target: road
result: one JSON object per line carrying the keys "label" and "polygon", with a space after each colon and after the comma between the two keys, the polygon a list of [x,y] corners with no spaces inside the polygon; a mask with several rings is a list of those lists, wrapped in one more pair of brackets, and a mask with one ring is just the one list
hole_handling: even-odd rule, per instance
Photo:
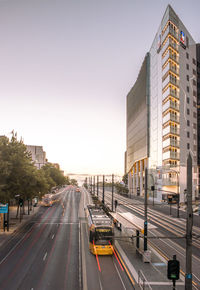
{"label": "road", "polygon": [[[158,228],[156,230],[148,231],[148,235],[152,237],[149,241],[149,245],[153,247],[166,259],[172,259],[173,255],[177,255],[177,258],[180,262],[181,272],[184,276],[185,270],[185,259],[186,255],[185,248],[185,242],[186,214],[180,210],[180,218],[176,218],[176,212],[174,208],[173,210],[174,216],[169,216],[169,206],[153,206],[151,205],[148,209],[148,221],[156,226]],[[142,218],[144,217],[144,205],[141,200],[135,198],[134,200],[122,196],[115,193],[114,198],[118,200],[118,204],[117,211],[122,212],[130,212],[139,217]],[[194,289],[200,289],[200,238],[196,239],[193,239],[193,259],[192,263],[193,281],[194,281],[193,286]],[[199,221],[199,217],[195,215],[195,222],[193,228],[193,234],[200,237]],[[104,194],[105,202],[111,207],[111,193],[108,189]],[[102,189],[99,192],[99,199],[102,200]],[[168,238],[156,238],[158,237],[170,237]]]}
{"label": "road", "polygon": [[114,255],[107,257],[99,257],[99,268],[95,256],[89,252],[88,245],[88,236],[87,225],[84,214],[84,207],[89,202],[87,193],[83,190],[81,192],[77,192],[75,187],[68,187],[61,190],[61,197],[59,201],[51,207],[41,207],[35,216],[18,231],[13,236],[8,242],[1,247],[0,256],[0,290],[13,290],[17,289],[21,290],[50,289],[78,289],[90,290],[97,289],[110,289],[120,290],[123,289],[133,289],[133,287]]}

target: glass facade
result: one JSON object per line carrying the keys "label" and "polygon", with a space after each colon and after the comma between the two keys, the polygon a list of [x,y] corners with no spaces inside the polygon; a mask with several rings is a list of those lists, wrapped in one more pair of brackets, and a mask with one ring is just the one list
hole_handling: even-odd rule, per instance
{"label": "glass facade", "polygon": [[[195,119],[197,109],[195,105],[197,101],[195,94],[197,90],[194,73],[196,62],[196,44],[187,30],[170,5],[168,5],[148,55],[149,55],[149,78],[144,79],[141,73],[144,69],[144,62],[134,88],[134,91],[143,81],[143,87],[149,88],[146,92],[147,107],[143,111],[141,105],[135,94],[134,105],[134,110],[127,106],[127,171],[130,174],[129,179],[132,184],[132,188],[145,187],[141,184],[141,179],[135,182],[135,175],[141,175],[141,166],[143,171],[145,164],[141,164],[141,160],[147,157],[146,164],[150,171],[154,172],[154,182],[156,179],[156,195],[158,200],[160,200],[169,193],[180,194],[180,201],[184,201],[184,191],[186,187],[186,163],[189,150],[192,154],[193,160],[193,199],[197,194],[197,133],[196,129],[197,125],[197,119]],[[130,104],[130,92],[127,98],[127,105]],[[141,119],[147,128],[141,128]],[[142,138],[146,135],[145,139],[138,141],[140,133]],[[141,102],[145,100],[144,93]],[[190,136],[189,142],[187,139],[188,133]],[[150,82],[147,87],[147,79]],[[147,115],[146,119],[144,116],[145,112]]]}

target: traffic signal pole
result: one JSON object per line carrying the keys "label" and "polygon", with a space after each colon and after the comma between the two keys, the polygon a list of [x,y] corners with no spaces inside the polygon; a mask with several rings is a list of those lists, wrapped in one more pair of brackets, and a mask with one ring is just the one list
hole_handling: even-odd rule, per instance
{"label": "traffic signal pole", "polygon": [[192,290],[192,234],[193,218],[192,199],[192,159],[190,153],[189,153],[187,161],[187,212],[186,231],[186,265],[185,284],[185,290]]}

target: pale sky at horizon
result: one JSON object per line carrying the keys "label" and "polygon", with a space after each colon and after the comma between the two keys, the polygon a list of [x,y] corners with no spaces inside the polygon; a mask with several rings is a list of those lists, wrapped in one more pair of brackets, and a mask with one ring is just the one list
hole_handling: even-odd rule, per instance
{"label": "pale sky at horizon", "polygon": [[47,155],[48,161],[60,164],[62,169],[67,172],[91,174],[124,174],[124,153],[126,149],[126,96],[135,82],[142,62],[152,43],[166,8],[170,3],[196,42],[200,42],[200,22],[199,18],[200,0],[185,1],[179,0],[170,1],[162,0],[128,0],[124,1],[116,0],[23,0],[0,0],[0,97],[1,101],[0,128],[0,135],[8,135],[14,129],[27,145],[35,145],[42,146]]}

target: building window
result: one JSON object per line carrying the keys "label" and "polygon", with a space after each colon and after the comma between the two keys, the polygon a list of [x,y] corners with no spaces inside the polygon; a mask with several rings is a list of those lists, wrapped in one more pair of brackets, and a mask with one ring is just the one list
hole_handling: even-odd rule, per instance
{"label": "building window", "polygon": [[196,91],[193,91],[193,96],[196,96],[197,95]]}
{"label": "building window", "polygon": [[187,97],[187,98],[187,102],[189,105],[190,101],[189,97]]}
{"label": "building window", "polygon": [[186,78],[188,82],[189,80],[189,75],[186,75]]}
{"label": "building window", "polygon": [[196,109],[196,105],[197,105],[195,101],[193,101],[193,105]]}
{"label": "building window", "polygon": [[191,132],[187,131],[187,138],[190,138],[190,133]]}
{"label": "building window", "polygon": [[193,79],[193,85],[196,86],[196,80]]}
{"label": "building window", "polygon": [[191,144],[187,143],[187,149],[190,149],[190,145]]}
{"label": "building window", "polygon": [[187,92],[189,92],[189,86],[187,86]]}
{"label": "building window", "polygon": [[190,53],[186,52],[186,58],[189,59],[189,54]]}
{"label": "building window", "polygon": [[190,122],[191,121],[187,120],[187,126],[190,126]]}
{"label": "building window", "polygon": [[193,64],[196,65],[196,61],[193,57]]}
{"label": "building window", "polygon": [[187,107],[187,115],[190,115],[190,111]]}
{"label": "building window", "polygon": [[195,112],[193,112],[193,117],[196,118],[197,118],[197,113]]}
{"label": "building window", "polygon": [[189,45],[189,39],[187,35],[186,37],[186,46],[188,49]]}
{"label": "building window", "polygon": [[196,129],[197,129],[197,124],[195,123],[193,123],[193,128]]}
{"label": "building window", "polygon": [[189,70],[189,64],[186,64],[186,69]]}
{"label": "building window", "polygon": [[196,75],[196,70],[193,69],[193,75]]}

